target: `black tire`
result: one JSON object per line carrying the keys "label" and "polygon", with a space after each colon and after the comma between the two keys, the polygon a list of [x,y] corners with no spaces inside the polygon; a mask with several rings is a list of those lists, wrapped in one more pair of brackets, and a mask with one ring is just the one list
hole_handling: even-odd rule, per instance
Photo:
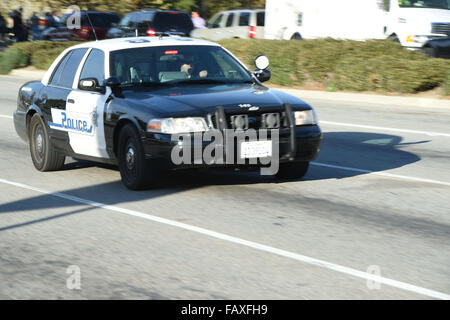
{"label": "black tire", "polygon": [[145,159],[144,151],[136,128],[130,124],[126,124],[121,130],[119,134],[118,149],[117,153],[121,178],[124,185],[131,190],[140,190],[149,188],[155,184],[158,171],[155,164],[152,161]]}
{"label": "black tire", "polygon": [[57,152],[49,139],[47,129],[40,115],[36,113],[33,116],[30,122],[29,133],[29,143],[31,158],[36,169],[42,172],[60,170],[64,165],[65,159],[65,155]]}
{"label": "black tire", "polygon": [[400,43],[400,41],[397,35],[393,34],[395,35],[391,35],[388,39],[389,39],[394,42],[399,43]]}
{"label": "black tire", "polygon": [[436,50],[434,48],[428,47],[426,47],[423,49],[426,54],[431,58],[437,57]]}
{"label": "black tire", "polygon": [[291,40],[300,40],[304,39],[302,37],[299,33],[296,33],[291,36]]}
{"label": "black tire", "polygon": [[302,177],[307,173],[309,166],[309,162],[291,162],[289,163],[284,163],[280,164],[280,167],[278,172],[276,175],[277,178],[282,179],[298,179]]}

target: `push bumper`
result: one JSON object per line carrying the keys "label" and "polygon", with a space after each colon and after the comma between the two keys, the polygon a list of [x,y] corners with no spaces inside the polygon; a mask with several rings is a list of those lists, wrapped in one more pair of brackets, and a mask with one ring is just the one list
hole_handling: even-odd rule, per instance
{"label": "push bumper", "polygon": [[[227,161],[227,148],[226,143],[218,143],[215,145],[219,150],[223,150],[222,162],[205,163],[204,154],[210,152],[213,142],[210,141],[196,140],[193,134],[188,135],[184,135],[181,141],[178,135],[172,136],[168,134],[150,133],[146,133],[141,137],[146,158],[158,161],[162,165],[171,169],[196,168],[226,166],[232,167],[249,166],[253,165],[249,159],[238,159],[238,142],[233,145],[233,154],[231,163]],[[318,125],[309,126],[295,127],[293,131],[294,135],[291,135],[290,129],[285,129],[279,130],[279,135],[278,144],[273,143],[274,148],[278,147],[279,153],[278,161],[281,163],[299,161],[310,161],[316,158],[320,149],[322,138],[322,132]],[[179,156],[186,152],[190,155],[189,161],[177,164],[173,160],[174,153]],[[268,140],[272,140],[269,134]]]}

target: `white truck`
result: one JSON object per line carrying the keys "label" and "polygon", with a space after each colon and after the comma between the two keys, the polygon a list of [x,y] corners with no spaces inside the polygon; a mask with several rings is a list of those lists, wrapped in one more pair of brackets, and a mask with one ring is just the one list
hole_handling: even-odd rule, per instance
{"label": "white truck", "polygon": [[390,38],[401,43],[401,45],[412,49],[420,49],[428,40],[440,37],[450,36],[450,0],[266,0],[265,39],[308,39],[329,37],[339,39],[347,39],[358,40]]}

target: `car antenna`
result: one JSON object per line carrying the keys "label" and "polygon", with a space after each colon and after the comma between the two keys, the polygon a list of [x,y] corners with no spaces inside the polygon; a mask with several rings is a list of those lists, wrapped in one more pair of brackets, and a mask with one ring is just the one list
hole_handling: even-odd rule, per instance
{"label": "car antenna", "polygon": [[88,12],[86,10],[86,15],[91,26],[95,37],[95,40],[98,41],[98,40],[95,29],[93,25],[89,16]]}

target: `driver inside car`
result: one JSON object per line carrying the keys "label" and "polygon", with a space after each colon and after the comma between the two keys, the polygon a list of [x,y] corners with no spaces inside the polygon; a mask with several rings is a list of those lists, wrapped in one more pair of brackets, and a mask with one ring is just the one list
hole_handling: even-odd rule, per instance
{"label": "driver inside car", "polygon": [[179,71],[184,72],[188,74],[188,78],[197,77],[204,78],[208,76],[208,71],[204,68],[197,62],[195,60],[193,56],[189,55],[190,56],[185,56],[185,61],[181,66]]}

